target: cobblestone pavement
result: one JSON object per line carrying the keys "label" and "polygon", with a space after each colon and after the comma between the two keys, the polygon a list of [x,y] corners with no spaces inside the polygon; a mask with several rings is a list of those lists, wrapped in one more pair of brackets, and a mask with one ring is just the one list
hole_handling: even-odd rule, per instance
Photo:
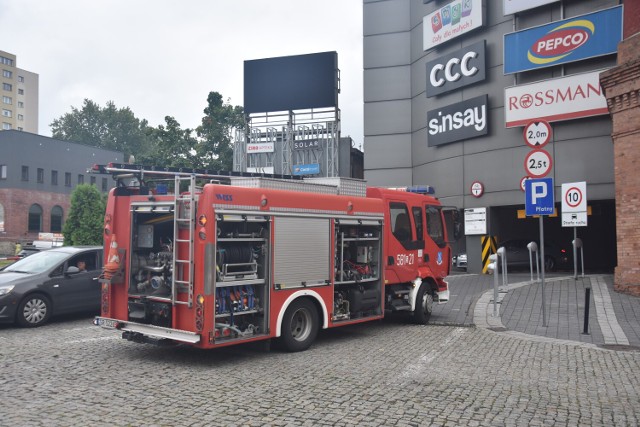
{"label": "cobblestone pavement", "polygon": [[534,341],[473,327],[405,325],[399,318],[323,331],[316,343],[306,352],[291,354],[274,350],[267,352],[255,344],[212,351],[199,351],[188,347],[162,348],[123,341],[115,332],[93,327],[87,317],[64,319],[38,329],[22,329],[0,325],[0,403],[0,426],[207,426],[211,425],[332,426],[454,426],[585,425],[608,426],[638,425],[640,421],[640,352],[608,350]]}

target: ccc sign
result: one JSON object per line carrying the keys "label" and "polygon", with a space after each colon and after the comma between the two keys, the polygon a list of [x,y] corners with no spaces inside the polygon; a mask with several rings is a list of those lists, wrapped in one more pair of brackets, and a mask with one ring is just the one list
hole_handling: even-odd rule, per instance
{"label": "ccc sign", "polygon": [[453,53],[428,62],[426,66],[427,70],[427,98],[448,92],[486,79],[485,40],[459,50]]}

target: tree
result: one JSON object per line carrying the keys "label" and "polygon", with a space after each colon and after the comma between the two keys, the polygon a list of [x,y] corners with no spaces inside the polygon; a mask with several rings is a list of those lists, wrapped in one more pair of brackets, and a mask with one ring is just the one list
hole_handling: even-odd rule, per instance
{"label": "tree", "polygon": [[233,154],[232,139],[234,130],[240,128],[244,128],[244,119],[243,108],[240,106],[234,106],[224,102],[221,94],[217,92],[210,92],[207,99],[208,105],[204,110],[205,116],[202,120],[201,125],[196,128],[196,132],[199,140],[195,148],[197,156],[198,167],[216,170],[232,170],[233,164]]}
{"label": "tree", "polygon": [[52,136],[58,139],[78,142],[97,147],[111,150],[122,151],[126,160],[132,154],[138,157],[146,157],[149,146],[146,140],[148,124],[147,120],[139,120],[128,107],[118,109],[112,101],[107,102],[106,108],[102,108],[92,101],[85,98],[82,109],[72,108],[72,112],[65,114],[51,123]]}
{"label": "tree", "polygon": [[149,127],[147,131],[147,140],[150,145],[148,149],[148,157],[140,159],[140,163],[179,167],[193,167],[197,163],[194,157],[194,151],[197,141],[192,135],[192,129],[181,129],[179,123],[172,117],[166,115],[165,120],[166,126],[160,125],[156,128]]}
{"label": "tree", "polygon": [[68,217],[63,227],[64,245],[103,245],[103,225],[106,206],[105,200],[94,185],[82,184],[76,187],[71,195],[71,204]]}

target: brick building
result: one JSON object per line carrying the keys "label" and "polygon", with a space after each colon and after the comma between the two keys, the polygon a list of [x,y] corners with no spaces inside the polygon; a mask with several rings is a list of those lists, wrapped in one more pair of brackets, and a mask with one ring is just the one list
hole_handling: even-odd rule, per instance
{"label": "brick building", "polygon": [[78,184],[94,184],[101,192],[107,192],[113,185],[113,181],[105,176],[87,174],[87,170],[94,164],[102,164],[110,162],[122,162],[123,158],[122,152],[107,150],[73,142],[65,141],[14,130],[0,131],[0,213],[0,254],[10,254],[13,250],[15,243],[37,240],[40,233],[60,233],[69,210],[71,193]]}
{"label": "brick building", "polygon": [[616,205],[616,227],[618,260],[614,281],[616,290],[640,296],[640,198],[640,176],[637,169],[640,162],[640,151],[637,144],[640,137],[640,2],[625,2],[624,19],[624,40],[619,44],[617,66],[601,74],[601,83],[605,91],[608,105],[613,120],[612,133],[614,152],[615,193]]}

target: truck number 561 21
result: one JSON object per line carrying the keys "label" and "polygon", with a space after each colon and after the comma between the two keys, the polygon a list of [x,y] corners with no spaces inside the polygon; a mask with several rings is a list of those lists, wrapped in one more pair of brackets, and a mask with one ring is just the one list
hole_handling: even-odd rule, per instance
{"label": "truck number 561 21", "polygon": [[409,265],[413,265],[415,261],[415,254],[411,253],[409,254],[398,254],[396,257],[396,263],[398,266]]}

